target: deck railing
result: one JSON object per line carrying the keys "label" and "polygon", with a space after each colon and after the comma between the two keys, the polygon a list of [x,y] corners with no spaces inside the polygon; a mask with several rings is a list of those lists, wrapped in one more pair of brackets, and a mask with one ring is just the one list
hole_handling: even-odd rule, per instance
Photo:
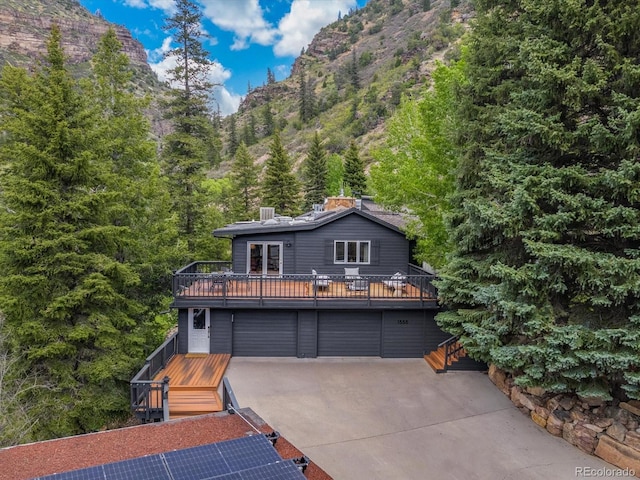
{"label": "deck railing", "polygon": [[159,420],[159,419],[168,420],[168,404],[167,400],[169,381],[168,376],[160,381],[154,379],[158,372],[164,368],[172,357],[177,353],[178,333],[172,335],[146,359],[144,366],[130,382],[131,408],[137,418],[145,422]]}
{"label": "deck railing", "polygon": [[[204,297],[224,303],[230,300],[257,300],[261,304],[265,300],[279,299],[284,300],[307,300],[316,302],[326,299],[363,300],[370,303],[380,300],[394,301],[398,300],[413,300],[421,302],[434,302],[437,298],[437,291],[432,282],[437,277],[412,264],[407,267],[409,273],[396,280],[390,275],[360,275],[356,277],[343,275],[312,275],[290,274],[271,276],[252,275],[218,271],[205,271],[197,265],[192,264],[174,273],[173,279],[173,294],[176,299],[193,297],[200,298]],[[211,267],[216,262],[207,262],[207,267]]]}
{"label": "deck railing", "polygon": [[462,355],[464,351],[464,347],[459,342],[459,336],[452,336],[438,345],[438,347],[444,347],[444,372],[446,372],[448,368],[451,361],[458,360]]}

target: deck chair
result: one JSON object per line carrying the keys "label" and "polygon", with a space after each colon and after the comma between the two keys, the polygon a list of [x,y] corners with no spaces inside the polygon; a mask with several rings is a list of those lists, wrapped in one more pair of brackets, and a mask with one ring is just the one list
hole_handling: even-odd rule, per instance
{"label": "deck chair", "polygon": [[330,284],[331,281],[328,275],[319,275],[315,269],[312,269],[312,274],[314,278],[313,281],[313,285],[314,289],[319,289],[328,288]]}
{"label": "deck chair", "polygon": [[391,276],[388,280],[383,280],[382,283],[388,288],[392,290],[402,290],[406,288],[407,280],[406,275],[400,272],[396,272],[395,274]]}
{"label": "deck chair", "polygon": [[368,280],[362,279],[359,273],[359,267],[345,267],[345,283],[348,290],[355,291],[360,291],[368,289]]}

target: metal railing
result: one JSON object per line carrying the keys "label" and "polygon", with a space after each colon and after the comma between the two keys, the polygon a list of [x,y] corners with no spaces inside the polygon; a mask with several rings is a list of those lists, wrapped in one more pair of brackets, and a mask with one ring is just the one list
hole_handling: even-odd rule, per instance
{"label": "metal railing", "polygon": [[[173,279],[173,293],[175,298],[185,298],[189,297],[219,299],[224,303],[228,300],[247,299],[262,301],[272,299],[301,300],[311,300],[315,302],[325,299],[358,299],[370,302],[380,300],[414,300],[422,302],[437,300],[437,291],[432,282],[437,277],[413,265],[409,265],[409,273],[399,279],[388,275],[360,275],[356,277],[344,275],[317,275],[289,274],[273,276],[266,276],[214,271],[204,273],[198,265],[192,264],[174,273]],[[225,262],[206,262],[212,264]]]}
{"label": "metal railing", "polygon": [[444,372],[446,372],[449,366],[450,362],[456,361],[463,356],[464,351],[464,347],[459,342],[459,336],[452,336],[438,345],[438,349],[439,348],[444,346],[445,349],[444,354]]}
{"label": "metal railing", "polygon": [[160,381],[153,379],[161,370],[165,368],[171,358],[177,353],[178,333],[172,335],[146,359],[145,364],[142,368],[130,382],[131,408],[137,418],[145,422],[162,419],[169,420],[168,403],[169,376]]}

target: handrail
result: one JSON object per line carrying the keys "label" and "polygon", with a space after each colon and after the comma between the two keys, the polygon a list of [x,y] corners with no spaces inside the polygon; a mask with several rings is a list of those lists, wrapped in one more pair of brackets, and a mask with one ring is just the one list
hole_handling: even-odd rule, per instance
{"label": "handrail", "polygon": [[175,332],[146,359],[145,364],[130,382],[131,408],[138,418],[147,421],[159,418],[168,419],[168,399],[169,377],[165,377],[162,381],[152,379],[163,369],[177,352],[178,340],[178,332]]}
{"label": "handrail", "polygon": [[459,336],[457,335],[451,337],[444,341],[438,344],[438,348],[445,347],[444,358],[444,371],[446,372],[448,369],[450,359],[456,359],[456,360],[460,358],[460,354],[464,349],[463,345],[459,341]]}
{"label": "handrail", "polygon": [[230,299],[254,299],[261,305],[265,299],[285,298],[289,300],[309,299],[316,303],[318,299],[327,298],[341,299],[346,298],[355,298],[367,301],[385,299],[391,300],[395,297],[419,301],[421,305],[425,302],[437,301],[437,292],[433,282],[437,277],[413,265],[409,266],[410,274],[404,276],[402,285],[395,281],[391,281],[391,275],[374,275],[360,274],[355,283],[352,276],[325,274],[322,278],[333,284],[343,284],[345,288],[316,288],[318,278],[314,275],[296,274],[288,274],[273,276],[214,272],[210,273],[196,272],[196,266],[189,266],[173,274],[173,298],[188,297],[219,299],[225,306]]}

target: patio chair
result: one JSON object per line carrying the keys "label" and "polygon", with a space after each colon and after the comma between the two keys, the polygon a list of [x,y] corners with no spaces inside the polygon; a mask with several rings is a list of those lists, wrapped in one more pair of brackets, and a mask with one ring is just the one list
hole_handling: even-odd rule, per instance
{"label": "patio chair", "polygon": [[328,275],[319,275],[315,269],[312,269],[312,274],[314,278],[313,281],[313,285],[314,289],[318,289],[329,288],[330,283],[331,281]]}
{"label": "patio chair", "polygon": [[368,290],[369,284],[368,280],[361,277],[359,273],[359,267],[345,267],[345,283],[348,290],[355,291],[361,291]]}
{"label": "patio chair", "polygon": [[401,291],[405,289],[407,284],[407,279],[406,275],[400,272],[396,272],[395,274],[391,276],[389,280],[383,280],[382,283],[388,288],[394,291],[399,290]]}

